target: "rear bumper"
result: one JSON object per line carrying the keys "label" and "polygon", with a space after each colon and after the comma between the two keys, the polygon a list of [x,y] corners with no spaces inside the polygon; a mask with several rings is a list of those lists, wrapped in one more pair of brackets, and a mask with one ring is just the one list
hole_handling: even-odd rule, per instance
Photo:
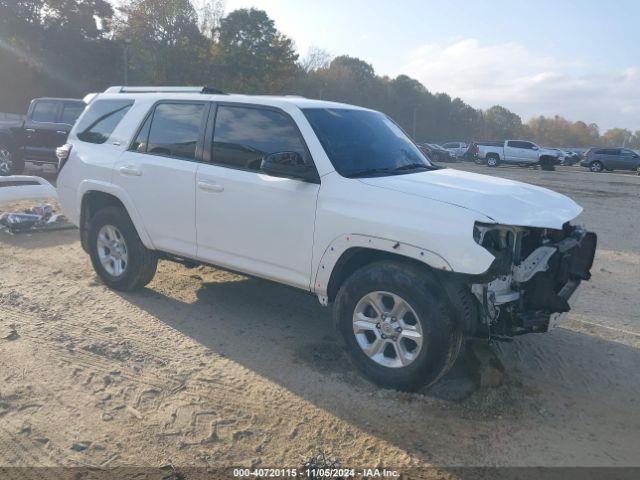
{"label": "rear bumper", "polygon": [[21,175],[15,175],[11,176],[0,177],[0,202],[10,202],[20,200],[35,200],[58,199],[57,190],[46,180],[40,177]]}

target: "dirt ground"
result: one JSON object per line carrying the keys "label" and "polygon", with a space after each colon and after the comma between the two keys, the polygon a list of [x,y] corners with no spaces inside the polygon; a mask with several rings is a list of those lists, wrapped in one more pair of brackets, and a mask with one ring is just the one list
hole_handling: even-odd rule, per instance
{"label": "dirt ground", "polygon": [[550,334],[525,336],[494,347],[506,368],[505,384],[495,389],[476,389],[462,358],[448,377],[432,389],[414,395],[382,390],[362,379],[350,366],[331,329],[331,311],[320,306],[316,298],[301,291],[204,267],[192,269],[162,261],[154,281],[140,293],[122,294],[106,289],[98,280],[80,246],[76,230],[23,235],[0,235],[0,466],[184,466],[230,466],[295,467],[320,450],[347,466],[408,468],[412,466],[640,466],[640,177],[621,174],[592,174],[574,166],[551,172],[506,167],[494,169],[467,164],[454,166],[543,185],[571,196],[586,209],[579,221],[598,233],[600,241],[592,281],[583,284],[566,323]]}

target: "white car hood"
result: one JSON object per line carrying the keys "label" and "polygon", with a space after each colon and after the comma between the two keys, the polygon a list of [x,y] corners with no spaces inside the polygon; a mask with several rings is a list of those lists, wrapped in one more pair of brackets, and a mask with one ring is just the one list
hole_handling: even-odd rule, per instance
{"label": "white car hood", "polygon": [[431,199],[455,205],[478,212],[500,224],[509,225],[560,229],[564,223],[573,219],[582,212],[582,208],[569,197],[541,187],[501,178],[451,169],[442,169],[411,174],[359,179],[365,184]]}

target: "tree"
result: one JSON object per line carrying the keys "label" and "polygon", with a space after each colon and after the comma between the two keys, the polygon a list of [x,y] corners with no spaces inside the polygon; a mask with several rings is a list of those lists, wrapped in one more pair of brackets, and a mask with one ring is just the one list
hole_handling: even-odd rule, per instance
{"label": "tree", "polygon": [[301,70],[297,64],[298,57],[291,39],[277,31],[273,22],[264,11],[251,8],[236,10],[221,20],[218,41],[213,47],[214,61],[216,68],[214,73],[215,83],[225,89],[245,93],[288,93],[296,82]]}
{"label": "tree", "polygon": [[311,47],[308,52],[306,57],[300,61],[300,65],[306,74],[307,73],[319,70],[328,68],[332,60],[332,57],[330,53],[322,49],[315,47]]}
{"label": "tree", "polygon": [[107,0],[0,0],[0,53],[0,109],[23,112],[28,101],[35,96],[81,96],[112,82],[113,78],[117,47],[108,37],[114,12]]}
{"label": "tree", "polygon": [[618,128],[613,128],[606,131],[602,136],[602,140],[604,145],[612,147],[628,147],[633,143],[633,134],[630,130],[626,129]]}
{"label": "tree", "polygon": [[484,114],[484,123],[485,135],[488,140],[500,140],[510,138],[519,138],[523,133],[523,125],[521,119],[518,115],[499,105],[495,105],[489,109]]}
{"label": "tree", "polygon": [[130,41],[130,66],[132,83],[165,85],[169,84],[184,85],[206,83],[208,71],[202,68],[207,59],[209,48],[209,40],[200,32],[197,14],[189,0],[132,0],[121,8],[124,18],[116,29],[116,38],[120,41]]}

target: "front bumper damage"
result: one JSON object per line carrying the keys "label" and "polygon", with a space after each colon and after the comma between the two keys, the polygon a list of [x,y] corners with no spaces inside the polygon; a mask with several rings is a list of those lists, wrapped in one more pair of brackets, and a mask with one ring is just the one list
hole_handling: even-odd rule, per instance
{"label": "front bumper damage", "polygon": [[562,315],[570,310],[569,300],[582,281],[589,280],[597,243],[597,234],[567,223],[561,230],[515,227],[478,226],[476,234],[476,241],[492,252],[497,257],[482,282],[472,284],[471,290],[481,307],[481,322],[479,334],[491,336],[511,336],[537,332],[545,332],[554,326]]}

